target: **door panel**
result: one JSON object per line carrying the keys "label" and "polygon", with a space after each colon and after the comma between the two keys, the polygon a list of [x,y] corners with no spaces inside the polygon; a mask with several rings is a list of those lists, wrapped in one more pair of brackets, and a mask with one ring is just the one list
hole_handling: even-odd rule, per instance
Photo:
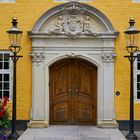
{"label": "door panel", "polygon": [[50,69],[50,98],[51,98],[50,102],[51,112],[50,110],[51,118],[51,123],[54,124],[66,124],[70,122],[71,122],[71,96],[69,96],[68,91],[69,87],[71,84],[71,76],[68,75],[68,73],[71,73],[71,61],[64,61],[62,62],[52,66]]}
{"label": "door panel", "polygon": [[97,83],[97,69],[95,66],[88,62],[81,59],[66,59],[64,60],[56,63],[50,67],[50,119],[50,123],[53,124],[96,124],[96,92]]}
{"label": "door panel", "polygon": [[78,96],[75,97],[77,98],[75,112],[76,114],[78,111],[78,115],[76,115],[76,118],[75,118],[77,122],[75,123],[80,124],[96,124],[96,90],[97,74],[97,70],[95,66],[91,64],[86,61],[78,59],[76,59],[75,62],[75,77],[78,77],[76,78],[75,79],[75,87],[77,87],[78,92]]}

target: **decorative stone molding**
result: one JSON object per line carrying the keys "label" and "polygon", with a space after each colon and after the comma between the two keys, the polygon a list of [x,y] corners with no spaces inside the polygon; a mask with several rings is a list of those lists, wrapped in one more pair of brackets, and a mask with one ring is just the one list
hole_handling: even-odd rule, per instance
{"label": "decorative stone molding", "polygon": [[[70,2],[63,4],[57,6],[44,13],[38,20],[35,24],[32,30],[32,33],[35,33],[40,32],[40,31],[43,25],[44,27],[44,23],[46,23],[46,21],[49,21],[55,18],[55,16],[57,16],[68,13],[73,13],[71,12],[67,12],[70,11],[74,11],[72,10],[77,11],[80,10],[80,13],[78,12],[79,13],[75,12],[78,14],[84,14],[89,16],[93,16],[91,17],[95,19],[93,20],[98,20],[98,23],[99,21],[101,26],[103,25],[106,29],[106,31],[113,34],[115,31],[115,30],[108,18],[100,11],[94,7],[88,5],[83,3],[76,2],[72,1],[74,2]],[[69,10],[70,8],[71,10]]]}
{"label": "decorative stone molding", "polygon": [[71,14],[76,14],[82,11],[84,9],[80,6],[75,4],[71,5],[68,5],[68,7],[64,7],[64,10],[62,7],[62,10],[69,12]]}
{"label": "decorative stone molding", "polygon": [[32,62],[35,62],[38,67],[42,61],[43,62],[45,57],[45,53],[43,52],[34,52],[29,55],[32,57]]}
{"label": "decorative stone molding", "polygon": [[116,54],[114,53],[103,53],[101,56],[104,63],[107,63],[114,62],[115,57],[116,59]]}
{"label": "decorative stone molding", "polygon": [[86,37],[93,38],[114,39],[118,36],[118,32],[116,32],[111,23],[105,15],[97,9],[86,4],[73,1],[60,5],[59,5],[51,9],[47,12],[42,15],[36,23],[31,31],[28,32],[30,38],[40,38],[40,36],[44,38],[88,38]]}
{"label": "decorative stone molding", "polygon": [[[96,32],[95,31],[92,27],[91,18],[92,17],[85,15],[79,15],[74,13],[76,12],[72,12],[68,15],[60,15],[57,19],[57,20],[54,24],[54,25],[53,29],[48,29],[44,32],[48,34],[53,34],[66,35],[72,38],[76,38],[80,36],[81,35],[91,35],[95,37],[99,36],[101,34]],[[69,10],[73,10],[75,9],[71,9]],[[75,10],[77,10],[76,8]]]}
{"label": "decorative stone molding", "polygon": [[70,58],[74,58],[79,56],[80,55],[74,52],[70,52],[72,53],[67,53],[66,56]]}

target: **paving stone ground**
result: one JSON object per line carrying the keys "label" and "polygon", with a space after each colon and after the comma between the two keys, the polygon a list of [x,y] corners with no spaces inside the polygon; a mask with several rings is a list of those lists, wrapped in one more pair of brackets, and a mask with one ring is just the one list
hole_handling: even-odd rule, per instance
{"label": "paving stone ground", "polygon": [[122,133],[117,129],[111,129],[99,128],[91,126],[62,126],[59,125],[55,126],[49,126],[48,128],[32,129],[28,129],[22,134],[18,140],[126,140]]}

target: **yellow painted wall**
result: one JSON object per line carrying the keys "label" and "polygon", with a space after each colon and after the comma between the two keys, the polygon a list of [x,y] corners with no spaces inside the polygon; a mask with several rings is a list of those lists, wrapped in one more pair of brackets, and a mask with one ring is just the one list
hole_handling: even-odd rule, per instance
{"label": "yellow painted wall", "polygon": [[[30,112],[32,92],[31,86],[32,82],[32,78],[31,59],[29,55],[31,51],[31,41],[28,36],[27,31],[30,31],[35,23],[41,15],[49,9],[61,3],[54,3],[53,0],[16,0],[16,3],[0,3],[0,49],[7,49],[9,45],[8,37],[6,32],[11,26],[11,17],[17,17],[19,22],[18,26],[24,32],[23,35],[21,45],[23,48],[20,53],[20,55],[23,55],[23,58],[18,61],[17,70],[18,71],[17,76],[17,119],[22,120],[26,120],[30,119]],[[130,16],[134,16],[136,20],[136,27],[140,29],[140,3],[132,3],[132,0],[92,0],[94,1],[86,4],[94,6],[106,15],[112,23],[116,30],[120,32],[118,39],[115,42],[115,52],[117,53],[117,57],[115,63],[115,91],[118,90],[122,93],[120,96],[115,96],[115,104],[116,120],[124,120],[128,119],[129,115],[129,61],[123,57],[127,53],[125,49],[125,40],[123,32],[128,26],[128,20]],[[140,102],[135,103],[135,119],[140,119]]]}

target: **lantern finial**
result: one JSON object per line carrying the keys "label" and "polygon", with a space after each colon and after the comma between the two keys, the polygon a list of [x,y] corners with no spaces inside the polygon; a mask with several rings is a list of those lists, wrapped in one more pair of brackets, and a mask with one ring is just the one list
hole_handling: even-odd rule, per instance
{"label": "lantern finial", "polygon": [[130,27],[133,26],[134,26],[135,22],[135,18],[132,16],[131,16],[129,21]]}
{"label": "lantern finial", "polygon": [[13,16],[12,20],[11,24],[12,22],[13,27],[17,27],[17,22],[18,24],[17,19],[18,18],[14,17]]}
{"label": "lantern finial", "polygon": [[130,18],[130,21],[135,21],[135,19],[132,15]]}

